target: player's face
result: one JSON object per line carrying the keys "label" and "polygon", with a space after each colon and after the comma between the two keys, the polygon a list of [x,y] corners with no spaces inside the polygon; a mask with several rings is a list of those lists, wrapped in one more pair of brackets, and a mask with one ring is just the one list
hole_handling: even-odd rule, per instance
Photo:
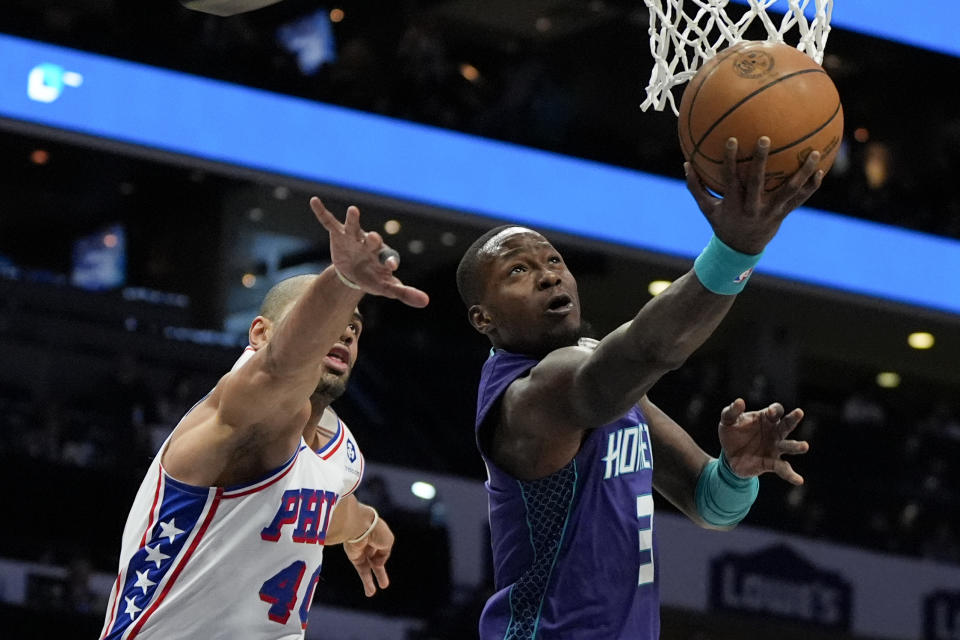
{"label": "player's face", "polygon": [[352,320],[345,328],[339,339],[323,359],[320,368],[320,379],[316,388],[315,393],[323,396],[330,402],[342,395],[346,389],[350,374],[358,356],[358,343],[362,328],[362,317],[359,312],[355,311]]}
{"label": "player's face", "polygon": [[489,321],[489,328],[485,331],[496,346],[534,355],[543,355],[554,349],[575,344],[580,335],[581,327],[580,307],[576,281],[557,250],[541,235],[528,229],[514,227],[501,232],[485,245],[481,253],[483,268],[484,294],[481,306]]}

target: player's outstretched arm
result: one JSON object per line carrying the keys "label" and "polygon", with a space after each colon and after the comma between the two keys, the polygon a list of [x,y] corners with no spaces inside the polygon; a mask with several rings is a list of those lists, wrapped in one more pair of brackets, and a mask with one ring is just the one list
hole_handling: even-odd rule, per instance
{"label": "player's outstretched arm", "polygon": [[616,405],[617,416],[634,404],[666,371],[679,367],[713,332],[728,312],[737,293],[743,288],[760,256],[788,213],[806,201],[820,185],[823,173],[817,169],[818,152],[811,153],[802,168],[780,187],[768,194],[763,188],[770,139],[762,136],[758,141],[746,177],[741,181],[737,172],[737,140],[728,140],[724,162],[726,197],[719,198],[710,194],[692,168],[686,165],[688,187],[714,231],[715,237],[696,261],[693,269],[644,306],[634,319],[600,342],[592,357],[584,363],[577,377],[583,379],[592,396],[599,390],[610,389],[603,400],[609,401],[625,395]]}
{"label": "player's outstretched arm", "polygon": [[383,263],[380,253],[386,248],[379,234],[362,230],[359,221],[359,209],[348,207],[345,223],[340,223],[318,198],[312,198],[310,204],[315,216],[328,232],[332,265],[320,274],[278,322],[268,343],[243,367],[236,372],[224,391],[219,410],[225,423],[235,425],[286,420],[303,406],[316,386],[319,364],[351,320],[355,307],[365,292],[395,298],[413,306],[425,306],[428,301],[426,294],[401,282],[393,273],[399,264],[396,258]]}
{"label": "player's outstretched arm", "polygon": [[365,595],[369,597],[375,595],[377,588],[384,589],[389,586],[389,579],[385,565],[391,553],[394,542],[394,535],[387,524],[372,507],[361,503],[352,495],[344,499],[337,507],[332,518],[326,541],[327,545],[342,543],[345,553],[357,571],[363,585]]}
{"label": "player's outstretched arm", "polygon": [[811,153],[803,167],[781,187],[767,194],[764,190],[764,175],[770,140],[764,136],[758,141],[748,175],[741,181],[736,172],[737,141],[730,139],[724,163],[728,196],[720,199],[710,194],[692,170],[688,173],[688,185],[716,236],[697,260],[693,269],[644,306],[634,319],[607,335],[588,356],[574,348],[555,351],[536,367],[525,383],[512,388],[515,402],[506,397],[520,421],[533,421],[528,431],[578,432],[604,424],[626,413],[665,373],[680,366],[711,335],[730,309],[736,294],[743,287],[764,248],[775,235],[786,215],[806,200],[819,186],[822,174],[816,167],[818,153]]}
{"label": "player's outstretched arm", "polygon": [[309,414],[309,399],[317,384],[321,362],[351,321],[356,306],[366,292],[393,297],[413,306],[423,306],[429,301],[425,293],[404,285],[392,274],[397,267],[396,259],[381,263],[380,254],[384,246],[379,234],[365,232],[359,225],[359,211],[353,206],[348,211],[345,223],[341,223],[315,198],[310,201],[314,214],[329,234],[330,249],[334,264],[319,274],[280,319],[272,326],[269,340],[240,368],[224,376],[210,395],[181,425],[164,454],[164,465],[173,476],[186,482],[207,485],[229,475],[236,445],[248,442],[253,430],[274,435],[256,442],[274,442],[282,459],[272,461],[279,465],[289,456]]}

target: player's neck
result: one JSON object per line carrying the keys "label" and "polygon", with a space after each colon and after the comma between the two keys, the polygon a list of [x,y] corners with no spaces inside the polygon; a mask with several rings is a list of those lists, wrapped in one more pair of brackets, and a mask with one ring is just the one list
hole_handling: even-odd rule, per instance
{"label": "player's neck", "polygon": [[311,413],[309,418],[304,426],[303,433],[303,437],[309,447],[315,450],[319,449],[325,445],[333,437],[334,433],[321,425],[321,419],[329,403],[317,398],[316,395],[311,398]]}

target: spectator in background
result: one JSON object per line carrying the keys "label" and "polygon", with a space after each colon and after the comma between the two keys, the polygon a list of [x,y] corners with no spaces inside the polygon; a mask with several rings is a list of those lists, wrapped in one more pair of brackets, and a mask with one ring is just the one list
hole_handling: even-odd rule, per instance
{"label": "spectator in background", "polygon": [[83,614],[100,613],[105,603],[91,590],[90,581],[92,569],[89,559],[83,555],[75,555],[67,566],[66,586],[64,600],[66,608],[71,612]]}
{"label": "spectator in background", "polygon": [[9,427],[15,435],[15,442],[14,449],[30,458],[35,460],[59,463],[62,459],[64,423],[62,406],[54,400],[37,404],[38,417],[35,413],[17,412],[6,416],[10,422]]}

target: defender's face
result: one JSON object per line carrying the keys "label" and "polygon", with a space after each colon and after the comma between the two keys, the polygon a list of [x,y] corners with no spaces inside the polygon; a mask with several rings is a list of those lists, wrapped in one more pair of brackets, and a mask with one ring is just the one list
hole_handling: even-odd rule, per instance
{"label": "defender's face", "polygon": [[362,318],[357,310],[355,311],[352,320],[345,328],[339,339],[323,359],[320,368],[320,378],[315,392],[327,396],[332,400],[340,396],[345,391],[350,374],[358,356],[358,343],[362,328]]}
{"label": "defender's face", "polygon": [[576,344],[581,328],[580,306],[576,281],[557,250],[541,235],[531,230],[520,227],[512,227],[491,238],[481,251],[484,291],[481,304],[476,306],[481,315],[471,312],[471,319],[479,330],[489,335],[495,346],[530,354],[543,355],[556,348]]}

